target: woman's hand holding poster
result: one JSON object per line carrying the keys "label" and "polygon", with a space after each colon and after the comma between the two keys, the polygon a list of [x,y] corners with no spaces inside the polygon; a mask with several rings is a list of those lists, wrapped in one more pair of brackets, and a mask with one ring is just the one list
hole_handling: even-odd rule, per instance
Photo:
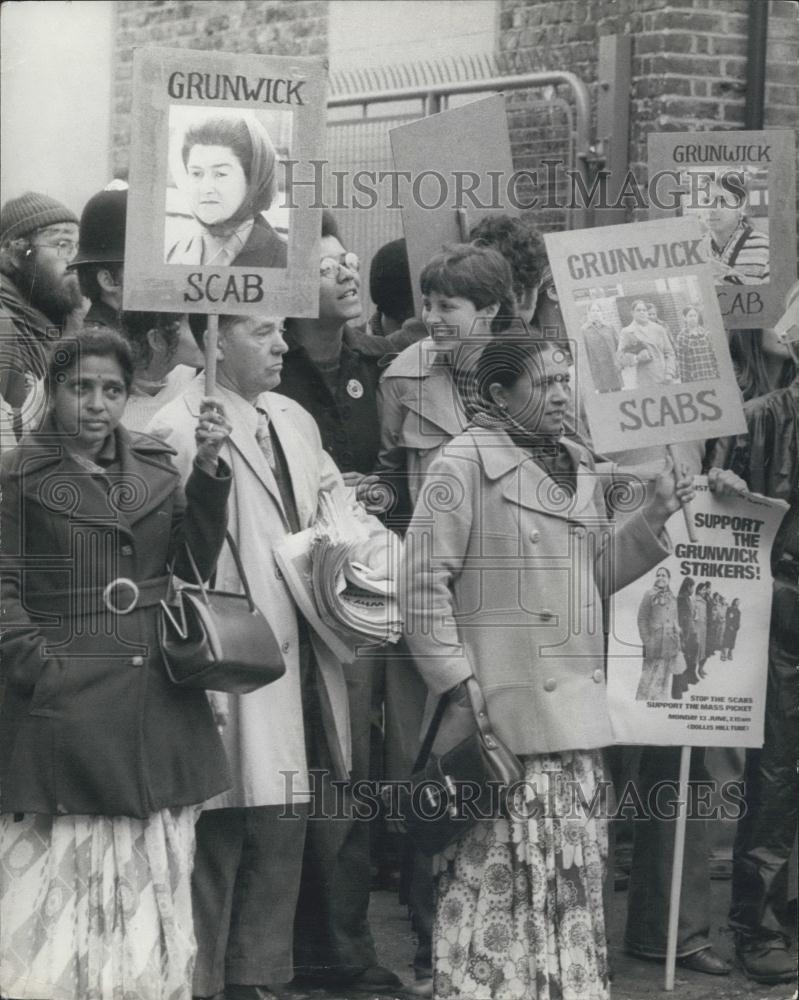
{"label": "woman's hand holding poster", "polygon": [[697,494],[691,505],[691,517],[698,541],[690,542],[681,512],[674,515],[668,525],[674,552],[649,573],[615,595],[611,617],[608,656],[608,697],[616,742],[632,744],[758,747],[762,746],[772,589],[770,558],[772,544],[787,505],[758,496],[716,498],[702,476],[695,481]]}

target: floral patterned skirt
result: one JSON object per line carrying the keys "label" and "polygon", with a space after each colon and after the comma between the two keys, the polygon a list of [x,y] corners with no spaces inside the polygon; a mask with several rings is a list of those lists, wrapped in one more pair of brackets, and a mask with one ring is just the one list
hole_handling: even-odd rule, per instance
{"label": "floral patterned skirt", "polygon": [[602,760],[599,751],[524,756],[525,783],[517,792],[507,818],[480,821],[458,841],[434,859],[437,903],[433,935],[434,994],[437,999],[456,998],[479,1000],[607,1000],[609,993],[603,901],[603,879],[607,850],[607,823],[598,792],[604,793]]}
{"label": "floral patterned skirt", "polygon": [[0,996],[27,1000],[191,1000],[191,984],[196,948],[192,924],[191,891],[196,807],[160,811],[144,820],[122,817],[25,815],[18,821],[11,814],[0,815]]}

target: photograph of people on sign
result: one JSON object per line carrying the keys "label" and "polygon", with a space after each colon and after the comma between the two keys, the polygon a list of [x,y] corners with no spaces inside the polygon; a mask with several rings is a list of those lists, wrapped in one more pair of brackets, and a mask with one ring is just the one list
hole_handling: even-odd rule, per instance
{"label": "photograph of people on sign", "polygon": [[326,115],[326,64],[320,59],[147,47],[134,51],[132,120],[123,307],[128,310],[239,314],[264,313],[305,317],[318,314],[318,260],[322,210],[316,195],[314,163],[324,159]]}
{"label": "photograph of people on sign", "polygon": [[216,266],[286,268],[290,211],[279,208],[278,163],[290,157],[292,115],[284,111],[244,113],[221,108],[200,112],[177,104],[169,108],[169,175],[167,179],[165,213],[165,259],[167,263]]}
{"label": "photograph of people on sign", "polygon": [[673,516],[667,525],[674,552],[650,572],[614,596],[608,652],[608,691],[614,734],[618,742],[675,745],[761,746],[762,738],[768,653],[768,630],[759,626],[769,621],[772,595],[771,549],[786,504],[755,495],[731,498],[713,495],[704,476],[695,481],[696,496],[688,510],[697,540],[690,542],[682,511]]}
{"label": "photograph of people on sign", "polygon": [[700,256],[704,235],[697,219],[683,218],[546,235],[545,239],[567,331],[577,342],[577,375],[595,448],[608,452],[694,440],[740,432],[744,427],[742,408],[709,264]]}
{"label": "photograph of people on sign", "polygon": [[698,283],[693,277],[671,279],[667,293],[647,285],[640,294],[608,295],[605,288],[593,297],[590,290],[575,292],[575,303],[585,310],[585,320],[580,330],[596,393],[605,393],[648,386],[718,380],[720,376],[719,364],[710,336],[705,328]]}
{"label": "photograph of people on sign", "polygon": [[795,137],[789,130],[678,133],[655,133],[648,136],[648,163],[650,183],[650,217],[679,216],[697,218],[704,233],[700,255],[710,263],[726,328],[761,328],[773,325],[780,314],[783,297],[795,277]]}

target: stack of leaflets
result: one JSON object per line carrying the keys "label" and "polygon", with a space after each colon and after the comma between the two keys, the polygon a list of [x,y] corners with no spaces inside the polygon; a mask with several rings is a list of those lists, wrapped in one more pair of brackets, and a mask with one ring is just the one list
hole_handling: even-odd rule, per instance
{"label": "stack of leaflets", "polygon": [[360,645],[396,642],[402,634],[396,584],[403,543],[394,533],[384,528],[354,500],[347,489],[322,493],[317,520],[313,527],[285,538],[275,550],[276,560],[300,610],[315,632],[341,662],[353,662]]}
{"label": "stack of leaflets", "polygon": [[397,642],[402,632],[395,582],[400,558],[400,541],[392,532],[386,531],[377,536],[372,535],[358,513],[362,508],[344,503],[340,494],[324,493],[322,498],[312,554],[312,583],[317,606],[321,618],[331,628],[359,635],[374,642]]}

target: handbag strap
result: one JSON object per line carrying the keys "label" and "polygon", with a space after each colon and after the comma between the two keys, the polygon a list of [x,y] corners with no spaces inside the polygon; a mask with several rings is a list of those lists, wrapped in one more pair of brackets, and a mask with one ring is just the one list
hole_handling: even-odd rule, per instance
{"label": "handbag strap", "polygon": [[[238,548],[230,532],[226,531],[225,538],[231,551],[251,613],[256,610],[251,591]],[[196,583],[200,590],[205,604],[209,603],[206,585],[202,579],[193,554],[187,542],[184,542],[187,556],[195,578]],[[176,559],[173,560],[169,568],[169,589],[171,590],[174,576]]]}
{"label": "handbag strap", "polygon": [[[491,727],[484,696],[479,684],[474,676],[470,676],[464,682],[472,707],[478,729],[488,748],[495,749],[498,744]],[[439,699],[433,716],[427,730],[412,770],[414,773],[422,768],[428,761],[432,747],[441,724],[449,698],[450,692],[445,692]]]}

